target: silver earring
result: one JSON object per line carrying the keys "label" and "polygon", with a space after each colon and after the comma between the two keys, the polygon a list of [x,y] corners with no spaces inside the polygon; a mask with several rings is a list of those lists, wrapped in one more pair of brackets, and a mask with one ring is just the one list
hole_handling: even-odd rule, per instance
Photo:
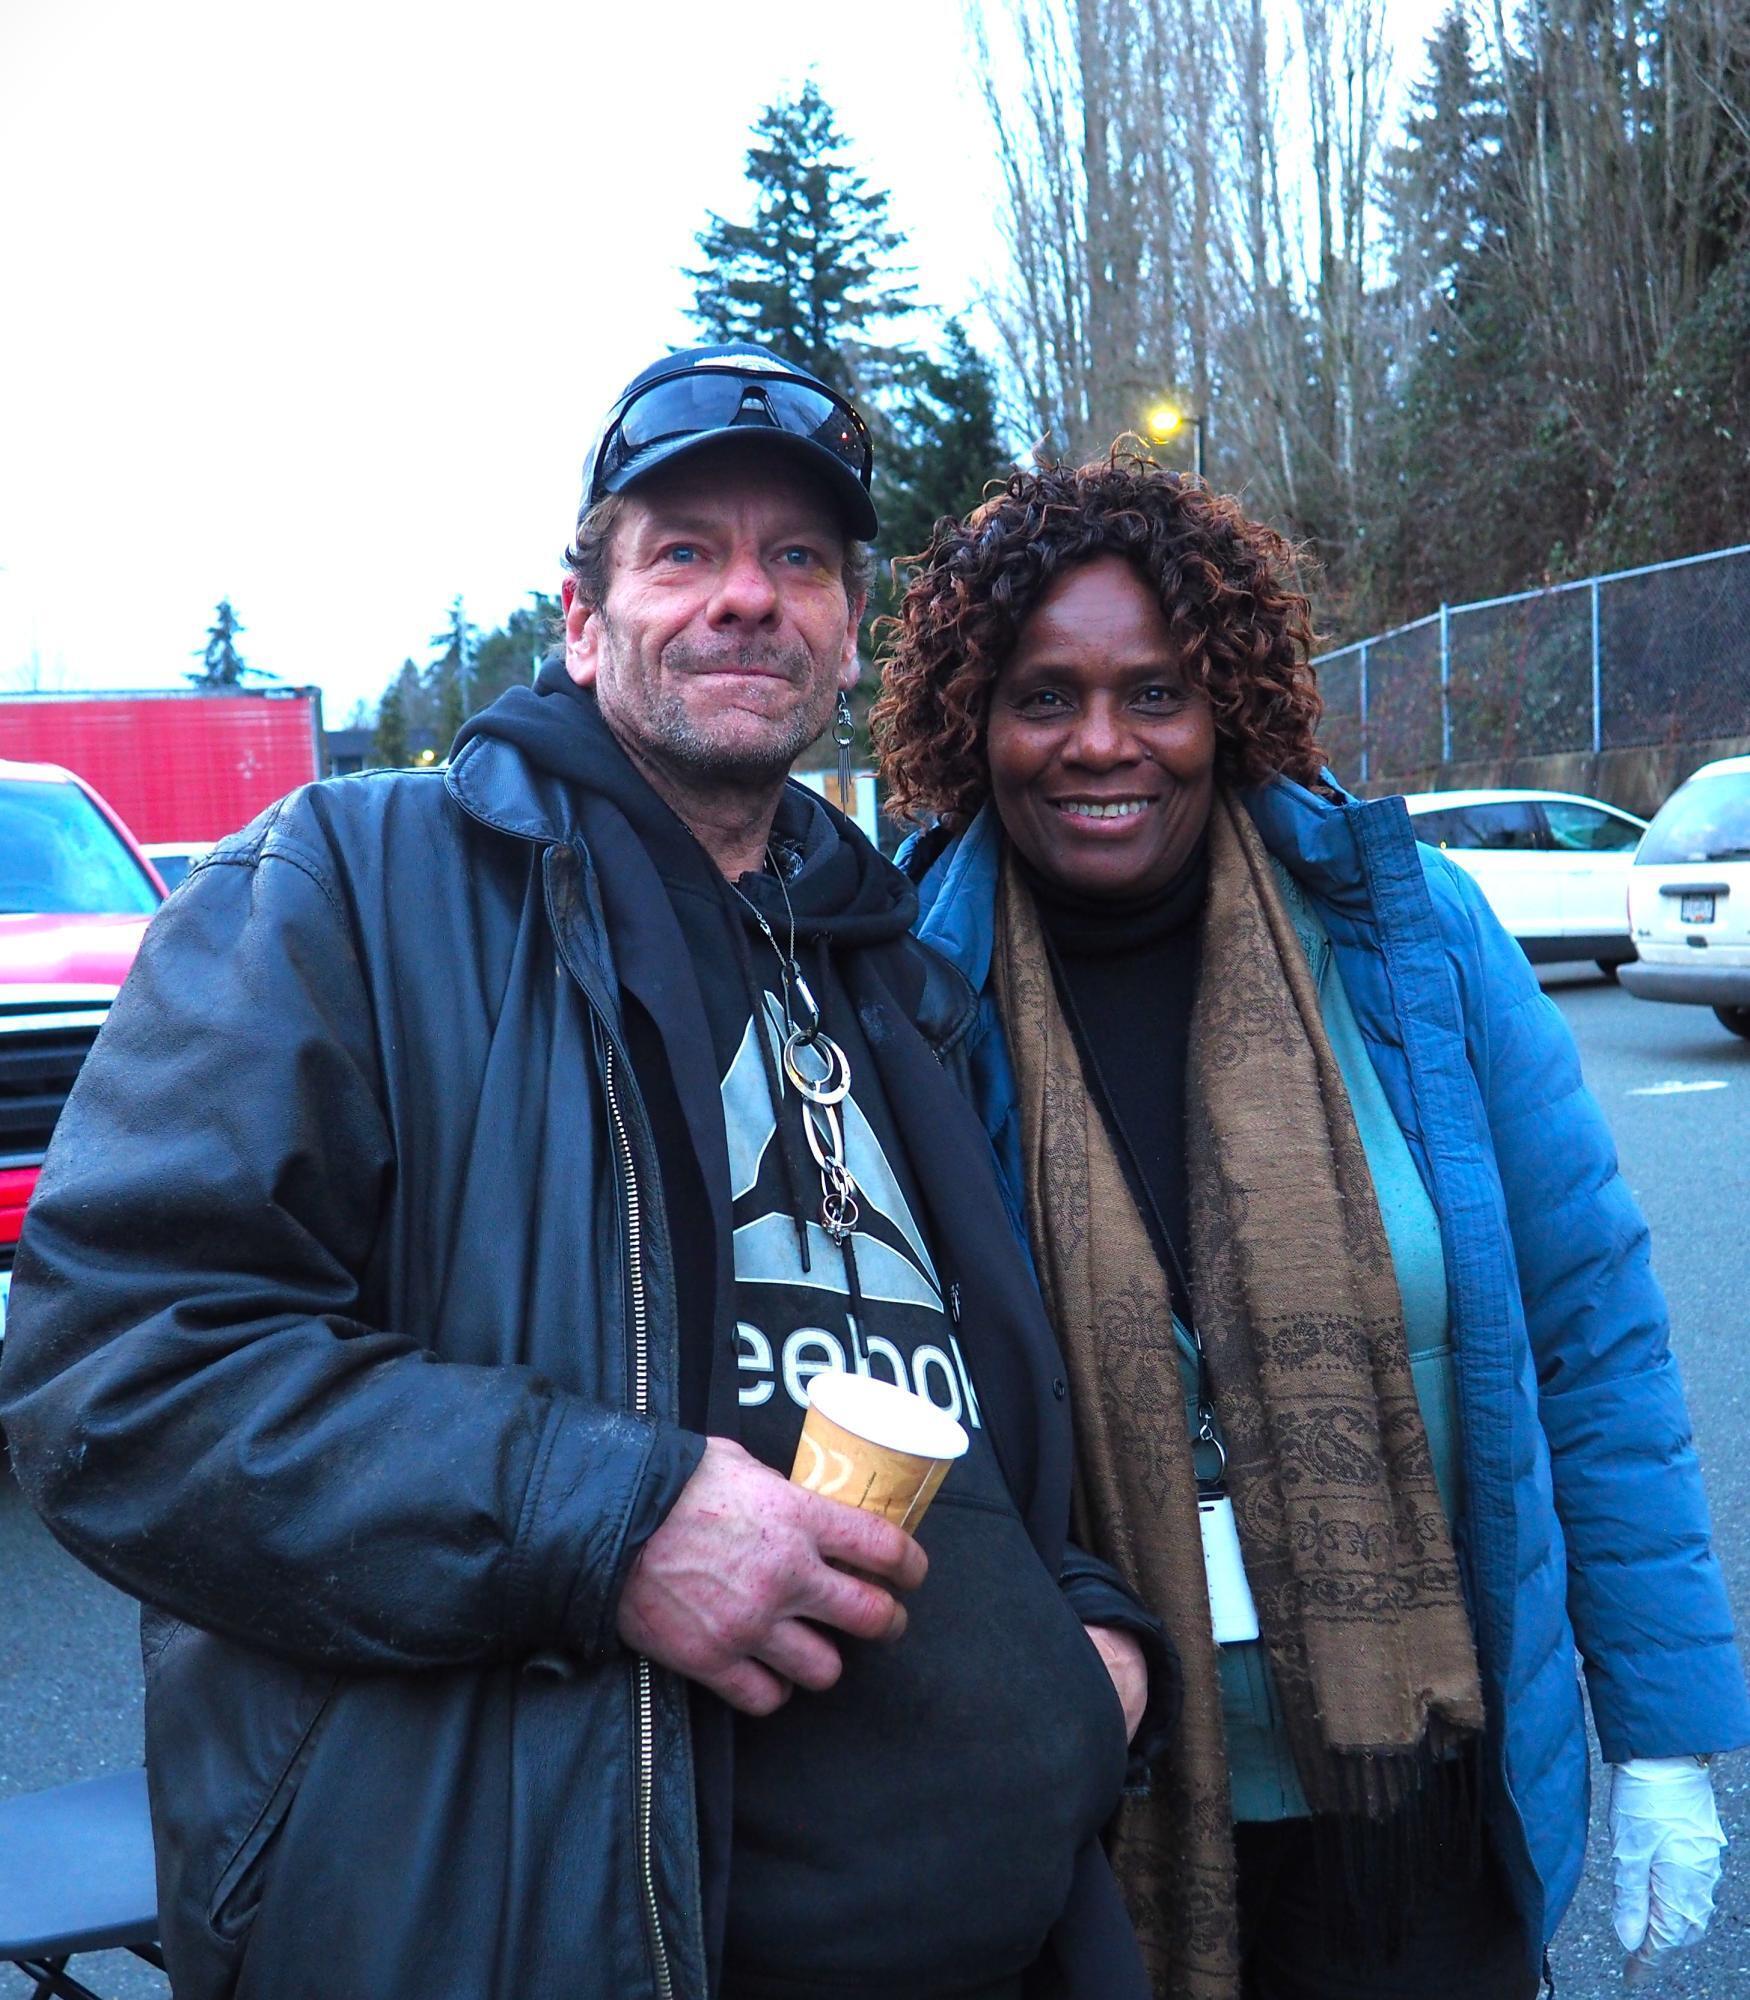
{"label": "silver earring", "polygon": [[834,738],[838,751],[837,771],[840,808],[849,815],[851,809],[851,749],[854,739],[854,721],[848,693],[842,689],[838,692],[834,726]]}

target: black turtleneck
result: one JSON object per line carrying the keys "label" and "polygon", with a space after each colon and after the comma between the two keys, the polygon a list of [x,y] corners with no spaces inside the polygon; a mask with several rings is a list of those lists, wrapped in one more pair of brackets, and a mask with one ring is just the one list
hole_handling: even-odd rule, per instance
{"label": "black turtleneck", "polygon": [[1185,1151],[1185,1082],[1190,1023],[1200,964],[1201,916],[1207,892],[1208,858],[1205,838],[1167,886],[1144,897],[1098,901],[1068,896],[1021,863],[1040,914],[1061,1001],[1134,1196],[1165,1264],[1183,1281],[1188,1259],[1188,1188]]}

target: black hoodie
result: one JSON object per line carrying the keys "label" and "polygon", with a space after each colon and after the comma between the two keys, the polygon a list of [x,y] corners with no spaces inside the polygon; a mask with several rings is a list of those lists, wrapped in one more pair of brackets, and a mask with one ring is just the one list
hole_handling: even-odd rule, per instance
{"label": "black hoodie", "polygon": [[[627,760],[588,695],[550,666],[537,691],[516,691],[472,723],[577,785],[626,999],[633,1064],[655,1126],[680,1287],[687,1416],[788,1472],[810,1374],[844,1366],[902,1380],[961,1418],[973,1440],[919,1532],[932,1564],[897,1646],[842,1645],[844,1676],[827,1694],[799,1693],[773,1718],[734,1720],[732,1805],[717,1794],[730,1766],[716,1703],[696,1704],[709,1930],[723,1929],[723,1991],[741,1997],[1016,1994],[1067,1899],[1075,1857],[1113,1808],[1126,1766],[1122,1718],[1105,1670],[1035,1551],[1022,1517],[1031,1485],[1022,1401],[1036,1392],[1040,1310],[998,1202],[982,1133],[909,1018],[921,982],[912,888],[843,821],[799,786],[786,791],[773,832],[777,868],[727,886],[703,849]],[[790,945],[852,1072],[844,1123],[862,1213],[847,1253],[820,1226],[821,1183],[775,1057],[785,1026],[781,958],[754,910],[787,953]]]}

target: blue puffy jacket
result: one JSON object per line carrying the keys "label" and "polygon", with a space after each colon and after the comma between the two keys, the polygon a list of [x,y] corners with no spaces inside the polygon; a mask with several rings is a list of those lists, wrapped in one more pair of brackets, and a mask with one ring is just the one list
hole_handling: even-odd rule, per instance
{"label": "blue puffy jacket", "polygon": [[[1750,1711],[1660,1290],[1649,1267],[1648,1237],[1563,1020],[1467,875],[1415,841],[1401,800],[1328,802],[1286,779],[1241,795],[1264,841],[1318,904],[1369,1053],[1437,1211],[1444,1248],[1461,1418],[1465,1497],[1456,1535],[1488,1704],[1491,1831],[1532,1937],[1548,1941],[1582,1875],[1588,1816],[1587,1751],[1574,1649],[1583,1662],[1601,1747],[1607,1761],[1721,1751],[1750,1742]],[[909,857],[920,887],[920,935],[956,962],[984,997],[970,1063],[1017,1229],[1024,1227],[1015,1086],[989,980],[1002,831],[988,805],[966,832],[931,859],[928,845]]]}

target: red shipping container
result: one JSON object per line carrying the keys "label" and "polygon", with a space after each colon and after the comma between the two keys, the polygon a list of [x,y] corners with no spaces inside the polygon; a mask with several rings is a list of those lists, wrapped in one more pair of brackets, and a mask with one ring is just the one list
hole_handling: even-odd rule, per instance
{"label": "red shipping container", "polygon": [[141,842],[216,840],[239,829],[275,799],[323,774],[320,690],[297,688],[210,693],[192,689],[161,692],[0,695],[0,758],[58,764],[77,773],[105,797]]}

